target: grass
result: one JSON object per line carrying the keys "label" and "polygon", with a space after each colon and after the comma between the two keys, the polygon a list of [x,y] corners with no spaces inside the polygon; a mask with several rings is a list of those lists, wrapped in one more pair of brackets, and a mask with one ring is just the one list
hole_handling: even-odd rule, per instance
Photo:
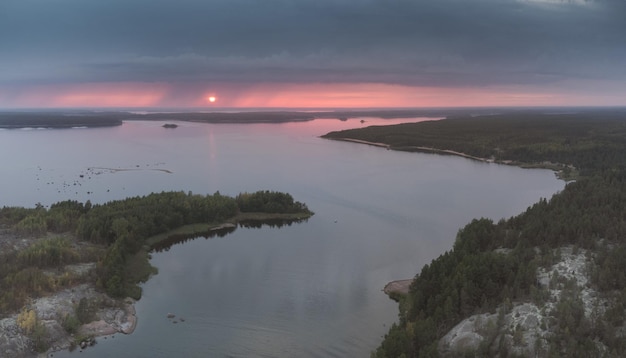
{"label": "grass", "polygon": [[312,216],[312,213],[274,213],[252,212],[241,212],[235,216],[218,223],[200,223],[185,225],[177,228],[151,237],[146,240],[146,247],[151,248],[155,245],[164,241],[174,236],[200,236],[208,232],[222,228],[228,224],[236,225],[238,223],[244,221],[261,221],[276,220],[295,221],[307,219]]}
{"label": "grass", "polygon": [[199,235],[208,231],[212,228],[217,227],[222,224],[216,224],[196,223],[182,226],[177,228],[151,237],[146,240],[146,245],[148,249],[161,242],[168,239],[173,236],[177,236],[181,235],[188,236]]}

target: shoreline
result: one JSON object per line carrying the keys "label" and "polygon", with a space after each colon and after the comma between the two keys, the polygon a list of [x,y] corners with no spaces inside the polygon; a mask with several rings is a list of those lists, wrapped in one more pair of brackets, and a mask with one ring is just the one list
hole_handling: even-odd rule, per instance
{"label": "shoreline", "polygon": [[[90,336],[97,338],[116,334],[120,333],[128,335],[133,333],[137,326],[138,319],[136,315],[135,301],[129,298],[125,298],[123,308],[112,310],[104,309],[101,315],[105,317],[105,318],[82,325],[78,331],[80,335]],[[109,316],[113,316],[111,320]]]}
{"label": "shoreline", "polygon": [[[457,156],[486,163],[490,163],[516,166],[525,169],[545,169],[552,170],[560,180],[569,181],[574,179],[563,176],[563,169],[554,168],[555,164],[548,165],[539,163],[535,164],[521,163],[510,161],[498,161],[494,159],[483,158],[456,151],[440,149],[430,147],[416,146],[410,146],[394,147],[389,144],[378,142],[373,142],[357,139],[343,137],[337,138],[323,137],[326,139],[363,144],[383,148],[390,150],[414,152],[420,152],[436,154],[449,155]],[[409,294],[409,289],[413,279],[405,279],[390,281],[384,286],[383,291],[388,297],[395,301],[397,301]]]}
{"label": "shoreline", "polygon": [[468,154],[456,151],[444,149],[440,149],[431,147],[415,146],[407,146],[395,147],[389,144],[378,142],[373,142],[345,137],[339,138],[323,137],[321,138],[339,141],[350,142],[384,148],[388,150],[411,152],[419,152],[432,154],[449,155],[460,157],[485,163],[489,163],[515,166],[524,169],[546,169],[554,172],[558,179],[563,180],[567,182],[576,180],[576,175],[565,174],[564,169],[576,169],[571,166],[558,163],[529,163],[517,162],[510,160],[498,160],[491,158],[485,158],[473,156]]}
{"label": "shoreline", "polygon": [[[48,357],[57,352],[70,350],[74,348],[82,350],[96,343],[96,338],[105,338],[119,334],[132,334],[136,329],[138,322],[135,306],[136,301],[128,298],[118,300],[110,298],[105,294],[96,290],[93,284],[83,283],[57,292],[49,296],[37,298],[26,308],[35,312],[37,319],[47,330],[49,348],[44,352],[38,353],[33,350],[31,338],[22,331],[18,322],[18,312],[0,319],[0,355],[12,357]],[[74,313],[77,302],[85,299],[96,304],[93,313],[97,320],[78,326],[74,334],[70,333],[64,328],[62,318]]]}
{"label": "shoreline", "polygon": [[[36,353],[30,343],[32,339],[19,328],[18,319],[19,312],[15,312],[0,319],[0,356],[41,357],[48,357],[53,353],[75,348],[83,350],[96,343],[95,338],[106,338],[119,334],[131,335],[135,332],[139,319],[135,306],[137,300],[130,297],[115,299],[97,290],[94,282],[83,282],[35,299],[21,309],[35,311],[37,319],[46,329],[48,335],[49,349],[41,353]],[[308,219],[314,213],[269,213],[247,212],[239,214],[220,223],[187,225],[152,237],[146,241],[146,252],[157,243],[176,235],[193,236],[216,233],[235,229],[244,221],[261,222],[274,220],[289,221],[299,221]],[[77,306],[82,299],[87,299],[92,310],[93,321],[77,326],[73,334],[69,333],[63,325],[63,318],[75,314]],[[0,247],[11,249],[20,250],[46,237],[23,239],[20,247],[6,246],[16,238],[8,229],[0,227]],[[82,263],[88,268],[80,271],[80,277],[87,277],[94,268],[96,263]],[[68,270],[75,265],[65,265],[64,270]]]}
{"label": "shoreline", "polygon": [[383,288],[383,292],[391,298],[395,300],[395,296],[405,296],[409,294],[410,286],[414,279],[404,279],[402,280],[396,280],[388,282]]}
{"label": "shoreline", "polygon": [[404,151],[423,152],[427,153],[444,154],[458,156],[465,158],[479,161],[489,163],[506,164],[510,164],[513,162],[501,161],[497,161],[493,159],[473,156],[468,154],[456,151],[451,150],[441,149],[431,147],[415,146],[407,146],[395,147],[391,145],[385,143],[377,142],[372,142],[363,140],[341,137],[343,138],[334,138],[324,137],[327,139],[365,144],[368,145],[385,148],[389,150]]}
{"label": "shoreline", "polygon": [[372,117],[387,119],[400,118],[427,117],[439,118],[450,114],[464,111],[457,109],[385,109],[323,110],[313,111],[297,109],[281,109],[259,110],[250,112],[244,111],[231,112],[227,108],[220,111],[196,111],[188,112],[182,111],[150,112],[115,110],[101,113],[90,110],[71,111],[43,110],[34,112],[8,111],[0,111],[0,129],[56,129],[79,128],[92,128],[122,125],[124,121],[177,121],[197,123],[279,123],[304,122],[324,118],[335,118],[339,120],[345,120],[349,118]]}

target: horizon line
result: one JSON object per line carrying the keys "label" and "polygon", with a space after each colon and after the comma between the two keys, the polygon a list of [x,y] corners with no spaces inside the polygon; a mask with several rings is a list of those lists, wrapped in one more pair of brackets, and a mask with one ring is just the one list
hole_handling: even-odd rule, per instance
{"label": "horizon line", "polygon": [[252,107],[227,107],[173,106],[127,107],[97,107],[99,106],[72,107],[0,107],[0,112],[21,111],[123,111],[178,111],[189,112],[198,111],[202,112],[237,111],[243,111],[247,112],[251,111],[266,112],[276,111],[289,112],[298,112],[302,111],[315,112],[350,111],[379,111],[383,110],[394,111],[406,111],[410,110],[414,111],[425,110],[459,110],[482,109],[593,109],[626,109],[626,105],[621,104],[619,105],[536,105],[538,106],[527,105],[509,106],[503,105],[485,106],[487,105],[473,106],[448,106],[414,107],[393,106],[385,107]]}

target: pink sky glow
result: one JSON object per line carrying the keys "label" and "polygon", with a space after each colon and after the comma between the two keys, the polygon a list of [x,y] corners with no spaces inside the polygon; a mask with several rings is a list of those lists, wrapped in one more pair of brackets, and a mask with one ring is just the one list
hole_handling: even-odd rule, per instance
{"label": "pink sky glow", "polygon": [[[204,108],[208,107],[225,108],[356,108],[379,107],[462,107],[485,106],[547,106],[612,105],[619,104],[624,97],[619,93],[612,96],[600,95],[593,97],[547,89],[536,89],[520,87],[487,87],[475,88],[415,87],[398,85],[376,84],[217,84],[209,86],[193,86],[152,83],[129,82],[125,83],[86,83],[80,84],[23,86],[16,90],[0,86],[0,107],[11,108],[75,108],[104,107],[133,107],[140,108],[159,107]],[[209,101],[210,96],[217,99],[213,102]]]}

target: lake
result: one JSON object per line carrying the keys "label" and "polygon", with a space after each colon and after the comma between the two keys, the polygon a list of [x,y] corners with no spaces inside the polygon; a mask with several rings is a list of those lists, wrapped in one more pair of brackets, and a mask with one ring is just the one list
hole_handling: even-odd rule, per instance
{"label": "lake", "polygon": [[[82,352],[56,352],[53,357],[360,357],[368,357],[397,317],[397,305],[381,291],[388,281],[413,277],[425,264],[452,247],[457,231],[475,217],[487,217],[497,220],[515,215],[542,197],[548,197],[565,187],[550,170],[525,169],[473,161],[457,157],[390,151],[383,148],[317,138],[330,131],[371,125],[419,121],[425,118],[384,120],[372,118],[342,120],[332,119],[273,124],[208,124],[179,122],[176,129],[161,128],[163,122],[125,122],[122,126],[107,128],[46,130],[0,130],[0,158],[2,165],[0,205],[32,206],[70,199],[97,203],[166,190],[234,195],[244,191],[275,190],[288,192],[316,213],[309,221],[280,228],[239,228],[225,237],[200,238],[171,247],[169,251],[153,254],[152,262],[160,272],[143,285],[143,298],[137,303],[138,325],[134,334],[100,338],[97,345]],[[170,312],[176,315],[177,324],[165,316]]]}

